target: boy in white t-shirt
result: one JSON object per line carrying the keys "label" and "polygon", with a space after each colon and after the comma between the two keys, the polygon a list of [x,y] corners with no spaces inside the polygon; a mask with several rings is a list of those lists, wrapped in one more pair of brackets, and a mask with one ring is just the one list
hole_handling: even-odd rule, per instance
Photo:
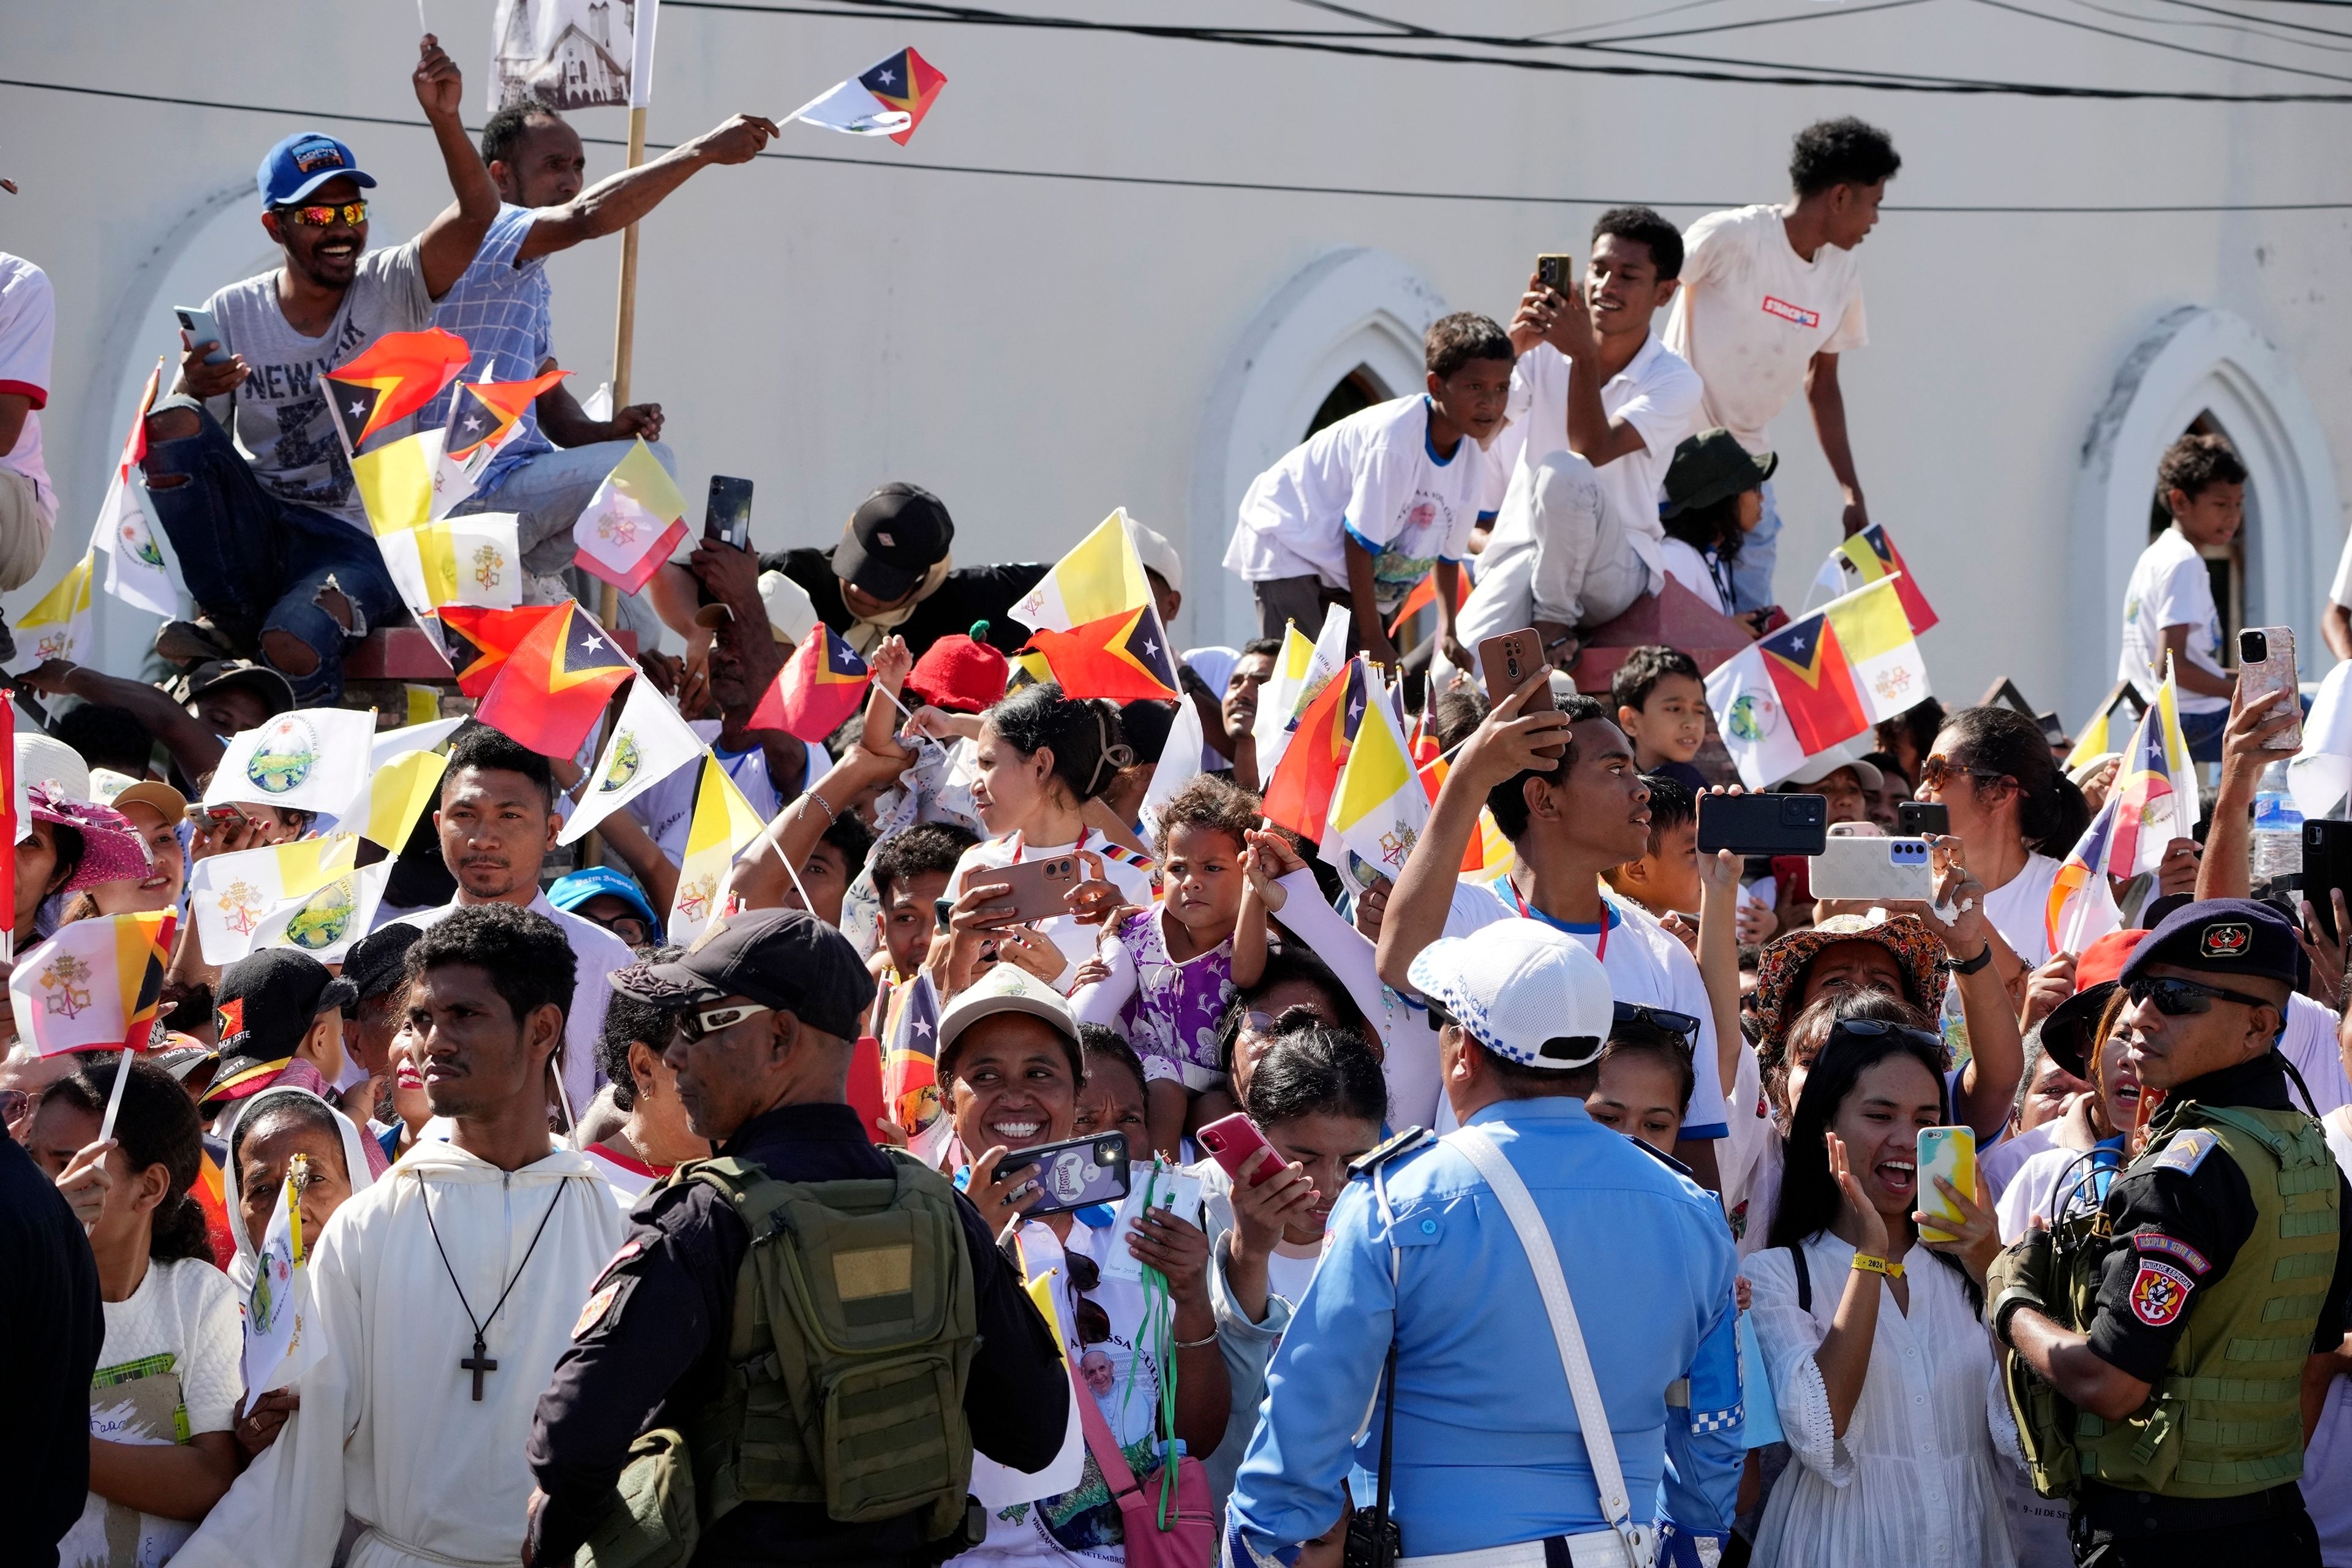
{"label": "boy in white t-shirt", "polygon": [[[1793,196],[1786,205],[1762,205],[1708,214],[1687,232],[1682,297],[1666,330],[1666,344],[1693,365],[1706,384],[1703,424],[1728,427],[1752,453],[1772,449],[1766,428],[1801,387],[1824,455],[1843,497],[1843,531],[1849,537],[1869,525],[1848,437],[1838,366],[1840,354],[1867,342],[1855,248],[1874,226],[1885,186],[1902,162],[1885,132],[1850,117],[1811,124],[1795,137],[1790,170]],[[1761,520],[1744,543],[1733,575],[1738,613],[1769,608],[1780,520],[1768,484]]]}
{"label": "boy in white t-shirt", "polygon": [[1279,637],[1288,621],[1313,634],[1329,604],[1349,604],[1355,626],[1351,647],[1392,668],[1398,658],[1385,630],[1385,617],[1433,568],[1437,575],[1441,643],[1452,658],[1460,648],[1454,622],[1457,578],[1475,528],[1494,515],[1501,481],[1485,447],[1504,424],[1513,359],[1512,342],[1499,324],[1475,313],[1459,312],[1436,321],[1425,334],[1426,392],[1373,405],[1316,433],[1259,476],[1244,496],[1223,565],[1252,584],[1263,636]]}
{"label": "boy in white t-shirt", "polygon": [[0,591],[23,586],[38,572],[55,521],[56,500],[44,466],[39,410],[46,406],[49,392],[55,321],[54,294],[45,272],[31,261],[0,251]]}
{"label": "boy in white t-shirt", "polygon": [[2184,737],[2195,761],[2217,762],[2236,677],[2221,664],[2221,626],[2210,572],[2200,547],[2227,547],[2242,524],[2246,468],[2225,437],[2191,434],[2179,437],[2158,462],[2158,490],[2172,521],[2143,552],[2128,581],[2123,614],[2118,678],[2131,682],[2143,702],[2155,702],[2168,651],[2178,683],[2178,710]]}
{"label": "boy in white t-shirt", "polygon": [[1565,297],[1534,278],[1511,328],[1519,356],[1513,376],[1512,426],[1494,450],[1514,454],[1509,488],[1479,568],[1476,589],[1462,612],[1463,639],[1467,645],[1530,625],[1540,634],[1549,662],[1566,668],[1577,652],[1576,628],[1604,624],[1664,584],[1658,491],[1675,447],[1693,426],[1702,390],[1697,375],[1652,331],[1652,318],[1673,299],[1684,259],[1682,237],[1671,223],[1646,207],[1604,211],[1594,226],[1584,279]]}

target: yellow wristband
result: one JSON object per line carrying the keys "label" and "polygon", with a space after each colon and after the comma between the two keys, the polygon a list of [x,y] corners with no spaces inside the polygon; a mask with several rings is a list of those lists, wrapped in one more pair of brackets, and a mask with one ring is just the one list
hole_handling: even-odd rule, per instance
{"label": "yellow wristband", "polygon": [[1891,1279],[1901,1279],[1905,1273],[1905,1266],[1901,1263],[1873,1256],[1857,1253],[1853,1258],[1852,1266],[1854,1270],[1879,1274]]}

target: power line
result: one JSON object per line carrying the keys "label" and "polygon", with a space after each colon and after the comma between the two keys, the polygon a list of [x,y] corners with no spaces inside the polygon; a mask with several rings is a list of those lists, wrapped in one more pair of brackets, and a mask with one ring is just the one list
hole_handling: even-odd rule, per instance
{"label": "power line", "polygon": [[[2168,0],[2192,10],[2236,17],[2232,23],[2154,16],[2142,12],[2122,10],[2090,0],[2071,0],[2075,5],[2122,20],[2162,27],[2210,30],[2304,48],[2315,47],[2332,53],[2352,53],[2352,46],[2318,42],[2324,37],[2352,38],[2352,34],[2283,22],[2276,24],[2185,0]],[[2295,34],[2264,30],[2273,26],[2298,29]]]}
{"label": "power line", "polygon": [[1378,34],[1199,27],[1171,25],[1097,22],[1075,18],[1018,15],[914,0],[837,0],[858,10],[750,3],[746,0],[668,0],[670,8],[841,18],[883,16],[936,25],[1012,27],[1111,34],[1180,41],[1317,52],[1355,58],[1427,63],[1479,65],[1539,72],[1867,90],[2128,101],[2352,104],[2352,94],[2221,91],[2071,86],[1800,65],[1628,47],[1602,41],[1535,45],[1515,38],[1470,38],[1472,42],[1509,48],[1553,47],[1644,60],[1685,62],[1680,66],[1624,64],[1614,61],[1537,59],[1524,56],[1387,47],[1346,39],[1385,40]]}
{"label": "power line", "polygon": [[[1294,183],[1239,181],[946,163],[765,151],[755,155],[758,160],[845,166],[898,174],[929,174],[1160,188],[1418,201],[1599,208],[1625,205],[1693,211],[1720,210],[1747,204],[1730,200],[1682,200],[1650,197],[1549,195],[1443,190],[1406,190]],[[2069,205],[2063,204],[1885,204],[1880,210],[1893,215],[2087,216],[2352,211],[2352,200],[2335,202]],[[15,79],[0,79],[0,87],[163,105],[267,115],[299,121],[335,121],[417,130],[426,129],[422,120],[182,97]],[[623,138],[582,135],[584,143],[619,147],[626,144]],[[657,153],[677,144],[648,142],[646,151]]]}
{"label": "power line", "polygon": [[2059,17],[2004,0],[1976,0],[1977,4],[2056,25],[2136,43],[2146,47],[2263,69],[2319,79],[2352,84],[2352,77],[2259,61],[2230,54],[2149,37],[2072,18]]}
{"label": "power line", "polygon": [[[2252,16],[2221,6],[2199,3],[2199,0],[2160,0],[2165,4],[2254,25],[2258,26],[2284,28],[2292,32],[2339,38],[2352,38],[2352,32],[2288,20]],[[2227,27],[2227,23],[2206,24],[2175,23],[2169,25]],[[2288,41],[2273,33],[2257,33],[2256,36]]]}

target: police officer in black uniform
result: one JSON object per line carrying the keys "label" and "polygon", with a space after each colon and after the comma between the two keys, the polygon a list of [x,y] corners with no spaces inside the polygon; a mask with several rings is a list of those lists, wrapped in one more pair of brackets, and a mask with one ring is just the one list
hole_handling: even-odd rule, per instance
{"label": "police officer in black uniform", "polygon": [[[762,910],[727,917],[703,944],[674,962],[635,965],[612,976],[616,990],[678,1011],[679,1026],[667,1050],[692,1129],[782,1183],[887,1182],[904,1169],[873,1143],[845,1093],[854,1038],[873,984],[852,946],[836,930],[803,911]],[[751,1233],[725,1192],[682,1169],[636,1204],[632,1234],[599,1280],[537,1411],[528,1456],[540,1489],[531,1500],[528,1556],[534,1564],[568,1564],[614,1505],[615,1483],[641,1431],[694,1426],[724,1405],[744,1370],[728,1352]],[[1070,1395],[1055,1343],[984,1224],[961,1194],[950,1192],[972,1278],[966,1320],[973,1344],[961,1405],[973,1448],[1019,1470],[1044,1469],[1062,1447]],[[786,1563],[934,1564],[969,1542],[938,1533],[936,1510],[844,1525],[820,1503],[748,1500],[704,1521],[692,1562],[699,1568]],[[697,1486],[712,1484],[698,1457]]]}
{"label": "police officer in black uniform", "polygon": [[2072,1491],[2074,1554],[2087,1568],[2232,1563],[2319,1565],[2318,1538],[2296,1483],[2303,1466],[2302,1382],[2308,1357],[2340,1347],[2352,1322],[2352,1192],[2328,1155],[2319,1126],[2290,1099],[2289,1066],[2274,1047],[2305,962],[2294,926],[2269,905],[2239,899],[2189,903],[2167,918],[2136,948],[2122,973],[2121,1045],[2146,1093],[2161,1092],[2145,1151],[2115,1180],[2095,1212],[2033,1232],[2003,1253],[1988,1273],[1988,1321],[2011,1353],[2011,1398],[2039,1483],[2049,1496]]}

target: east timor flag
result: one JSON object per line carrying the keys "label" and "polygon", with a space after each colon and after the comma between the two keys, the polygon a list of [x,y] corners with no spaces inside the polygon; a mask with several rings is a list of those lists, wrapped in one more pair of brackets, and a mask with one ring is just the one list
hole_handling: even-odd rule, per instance
{"label": "east timor flag", "polygon": [[461,462],[484,445],[501,441],[538,397],[571,373],[560,370],[519,382],[459,384],[453,395],[443,454],[451,460]]}
{"label": "east timor flag", "polygon": [[1298,717],[1297,727],[1265,791],[1261,810],[1266,821],[1297,833],[1313,844],[1322,842],[1331,800],[1368,701],[1364,662],[1360,656],[1326,684]]}
{"label": "east timor flag", "polygon": [[905,128],[890,134],[890,139],[901,145],[907,144],[947,79],[910,47],[889,58],[860,75],[857,81],[886,106],[907,113],[910,117]]}
{"label": "east timor flag", "polygon": [[1868,714],[1833,628],[1822,614],[1815,612],[1762,639],[1759,646],[1775,689],[1791,721],[1794,735],[1809,756],[1839,744],[1869,727]]}
{"label": "east timor flag", "polygon": [[872,679],[868,667],[842,637],[820,623],[822,637],[812,635],[803,640],[755,709],[747,727],[753,730],[782,730],[805,742],[821,742],[859,708]]}
{"label": "east timor flag", "polygon": [[1156,606],[1147,604],[1065,630],[1040,629],[1033,634],[1029,647],[1044,656],[1066,695],[1076,698],[1106,698],[1119,701],[1177,699],[1175,666]]}
{"label": "east timor flag", "polygon": [[527,605],[507,610],[452,605],[440,607],[436,616],[443,629],[445,651],[463,695],[478,700],[485,696],[504,663],[530,631],[559,612],[559,605]]}
{"label": "east timor flag", "polygon": [[356,454],[367,439],[425,405],[467,366],[469,353],[465,340],[441,328],[384,334],[342,365],[321,377],[329,408],[349,452]]}
{"label": "east timor flag", "polygon": [[530,630],[515,647],[478,706],[476,717],[526,746],[551,757],[575,756],[613,692],[635,672],[635,667],[587,610],[572,601]]}

